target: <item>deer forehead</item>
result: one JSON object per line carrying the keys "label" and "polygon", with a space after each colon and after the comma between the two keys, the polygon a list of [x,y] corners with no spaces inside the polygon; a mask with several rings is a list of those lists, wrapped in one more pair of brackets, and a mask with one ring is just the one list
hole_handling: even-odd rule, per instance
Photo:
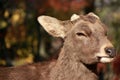
{"label": "deer forehead", "polygon": [[[97,20],[94,24],[90,22],[82,20],[78,21],[74,26],[73,24],[73,28],[71,30],[77,31],[81,31],[85,30],[90,31],[94,33],[103,33],[107,32],[103,25],[100,25],[102,24],[98,21]],[[81,29],[84,28],[86,29]]]}
{"label": "deer forehead", "polygon": [[96,24],[89,24],[90,29],[95,32],[100,33],[105,33],[106,31],[106,29],[98,22],[94,23]]}

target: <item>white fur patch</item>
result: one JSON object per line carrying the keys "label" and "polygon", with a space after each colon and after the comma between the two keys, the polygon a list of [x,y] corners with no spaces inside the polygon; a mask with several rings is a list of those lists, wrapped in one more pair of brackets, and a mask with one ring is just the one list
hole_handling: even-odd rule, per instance
{"label": "white fur patch", "polygon": [[97,15],[91,12],[87,15],[90,15],[96,17],[98,19],[100,19]]}
{"label": "white fur patch", "polygon": [[113,61],[113,58],[103,57],[101,57],[100,62],[104,63],[108,63]]}
{"label": "white fur patch", "polygon": [[112,58],[107,54],[106,54],[104,49],[105,49],[106,46],[111,46],[112,48],[112,44],[110,43],[103,45],[100,50],[100,52],[95,55],[96,57],[100,58],[100,62],[105,63],[107,63],[112,62],[113,58]]}
{"label": "white fur patch", "polygon": [[79,18],[79,15],[75,14],[74,13],[71,17],[70,21],[73,21]]}

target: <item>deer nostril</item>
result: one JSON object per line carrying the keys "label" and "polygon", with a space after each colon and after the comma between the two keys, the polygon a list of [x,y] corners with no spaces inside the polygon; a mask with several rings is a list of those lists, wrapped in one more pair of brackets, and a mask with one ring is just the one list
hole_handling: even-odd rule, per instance
{"label": "deer nostril", "polygon": [[105,52],[111,57],[112,57],[112,58],[116,56],[116,50],[113,48],[105,48]]}

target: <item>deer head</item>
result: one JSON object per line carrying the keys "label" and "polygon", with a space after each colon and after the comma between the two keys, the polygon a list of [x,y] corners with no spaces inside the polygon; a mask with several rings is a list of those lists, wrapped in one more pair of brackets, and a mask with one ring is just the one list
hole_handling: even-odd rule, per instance
{"label": "deer head", "polygon": [[64,39],[64,43],[63,47],[64,51],[65,51],[63,55],[65,55],[69,56],[69,58],[75,61],[79,61],[86,64],[90,64],[98,62],[111,62],[113,59],[115,55],[115,50],[113,46],[109,40],[108,41],[107,34],[107,29],[105,25],[101,22],[98,16],[93,13],[90,13],[84,16],[82,14],[81,16],[74,14],[71,18],[71,20],[63,21],[57,19],[49,16],[42,16],[38,17],[38,21],[49,34],[55,37],[60,37]]}

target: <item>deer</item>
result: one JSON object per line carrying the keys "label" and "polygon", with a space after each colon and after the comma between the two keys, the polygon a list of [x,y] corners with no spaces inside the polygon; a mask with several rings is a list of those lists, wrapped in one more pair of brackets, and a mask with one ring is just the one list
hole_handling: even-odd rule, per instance
{"label": "deer", "polygon": [[113,61],[115,56],[116,56],[116,52],[115,49],[110,41],[107,36],[107,28],[105,24],[103,24],[98,16],[91,12],[91,13],[84,15],[78,15],[76,14],[72,15],[70,20],[67,20],[63,21],[53,17],[43,15],[38,17],[38,21],[47,32],[54,37],[59,37],[63,39],[64,41],[63,45],[59,54],[58,59],[40,63],[36,63],[25,65],[14,67],[6,68],[0,68],[0,80],[98,80],[98,77],[96,69],[97,67],[97,63],[109,63]]}

